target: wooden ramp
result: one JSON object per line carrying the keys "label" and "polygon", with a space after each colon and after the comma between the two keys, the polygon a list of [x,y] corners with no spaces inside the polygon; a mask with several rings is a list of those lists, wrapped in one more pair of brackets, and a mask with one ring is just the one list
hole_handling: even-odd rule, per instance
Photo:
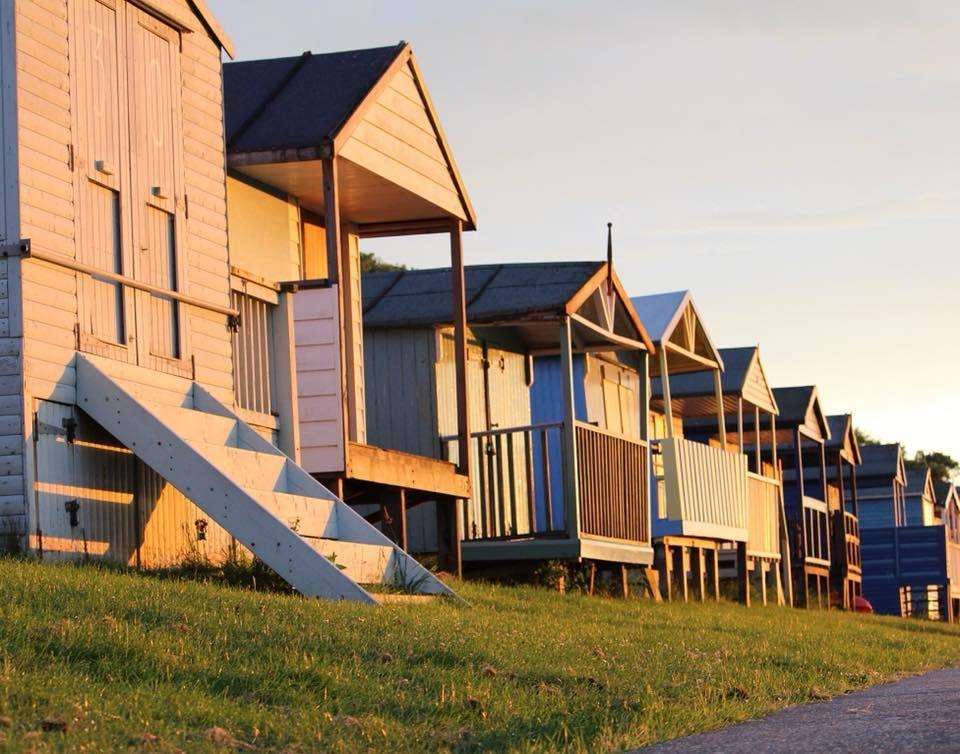
{"label": "wooden ramp", "polygon": [[360,584],[383,584],[411,593],[454,596],[449,588],[239,418],[196,383],[192,388],[192,407],[173,407],[152,402],[142,388],[112,377],[87,356],[77,354],[77,402],[84,411],[162,477],[205,511],[208,515],[304,596],[351,600],[371,604],[379,601]]}

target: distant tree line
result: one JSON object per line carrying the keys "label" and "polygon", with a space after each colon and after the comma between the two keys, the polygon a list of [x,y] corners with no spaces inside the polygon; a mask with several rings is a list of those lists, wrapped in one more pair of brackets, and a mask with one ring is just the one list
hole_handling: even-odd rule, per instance
{"label": "distant tree line", "polygon": [[[934,482],[951,482],[960,470],[960,462],[948,454],[940,451],[927,451],[919,450],[906,460],[907,468],[916,469],[929,468]],[[875,444],[879,442],[875,437],[860,428],[855,428],[858,444]]]}

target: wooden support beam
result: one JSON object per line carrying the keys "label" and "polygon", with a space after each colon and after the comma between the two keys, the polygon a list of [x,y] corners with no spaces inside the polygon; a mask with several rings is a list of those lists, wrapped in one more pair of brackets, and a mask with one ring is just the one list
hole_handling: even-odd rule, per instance
{"label": "wooden support beam", "polygon": [[760,410],[758,406],[754,406],[754,426],[755,448],[755,473],[762,474],[762,449],[761,438],[760,415]]}
{"label": "wooden support beam", "polygon": [[466,289],[463,253],[462,248],[462,221],[457,220],[452,223],[450,232],[451,264],[456,380],[456,397],[458,428],[458,469],[461,474],[471,477],[473,465],[471,456],[472,446],[470,439],[471,428],[469,419],[467,355],[467,334]]}
{"label": "wooden support beam", "polygon": [[595,561],[591,561],[588,567],[589,571],[588,582],[588,596],[594,596],[595,592],[597,566]]}
{"label": "wooden support beam", "polygon": [[629,598],[630,591],[629,584],[629,574],[627,566],[624,564],[619,564],[619,571],[621,590],[621,595],[624,599]]}
{"label": "wooden support beam", "polygon": [[740,542],[736,543],[737,551],[736,557],[738,578],[739,600],[743,605],[749,607],[751,603],[748,565],[747,546],[745,542]]}
{"label": "wooden support beam", "polygon": [[443,571],[454,574],[459,578],[463,578],[462,555],[462,542],[463,538],[462,521],[463,500],[459,498],[444,498],[436,501],[436,522],[438,542],[438,567]]}
{"label": "wooden support beam", "polygon": [[718,367],[713,370],[714,382],[715,399],[717,403],[717,415],[719,439],[723,450],[727,450],[727,438],[722,381],[722,376],[720,368]]}
{"label": "wooden support beam", "polygon": [[689,603],[689,587],[690,565],[690,548],[686,546],[680,546],[678,554],[680,561],[680,570],[682,582],[683,603]]}
{"label": "wooden support beam", "polygon": [[645,488],[643,492],[643,498],[645,505],[644,515],[646,520],[645,530],[648,543],[652,538],[652,522],[653,480],[650,442],[650,397],[649,354],[646,350],[640,354],[639,382],[640,390],[640,439],[645,443],[643,464],[644,472]]}
{"label": "wooden support beam", "polygon": [[273,323],[273,345],[275,368],[274,382],[275,388],[275,405],[278,421],[278,447],[299,465],[301,461],[301,448],[298,398],[299,394],[296,370],[296,362],[293,305],[293,294],[289,292],[281,292],[278,296],[278,302]]}
{"label": "wooden support beam", "polygon": [[564,316],[561,321],[560,333],[561,351],[561,365],[564,418],[563,434],[564,458],[563,478],[564,482],[564,507],[566,519],[566,532],[571,539],[580,539],[580,516],[576,430],[575,388],[574,381],[574,358],[569,317]]}
{"label": "wooden support beam", "polygon": [[738,397],[737,423],[738,441],[739,451],[742,455],[745,453],[744,417],[744,402],[742,397]]}
{"label": "wooden support beam", "polygon": [[384,533],[402,549],[406,551],[408,547],[407,510],[406,491],[401,488],[391,492],[384,491],[385,500],[381,503],[381,517]]}
{"label": "wooden support beam", "polygon": [[705,602],[707,597],[706,582],[706,565],[704,549],[702,547],[698,547],[693,550],[692,554],[695,559],[694,564],[694,569],[699,591],[699,598],[701,602]]}
{"label": "wooden support beam", "polygon": [[719,602],[721,597],[720,590],[719,548],[714,548],[712,552],[712,583],[715,601]]}
{"label": "wooden support beam", "polygon": [[667,353],[666,348],[661,348],[659,354],[662,389],[665,412],[667,437],[672,440],[674,436],[673,423],[673,415],[668,366]]}
{"label": "wooden support beam", "polygon": [[672,579],[673,573],[672,553],[670,545],[664,543],[660,545],[662,556],[660,563],[661,574],[660,575],[663,596],[666,601],[672,601]]}

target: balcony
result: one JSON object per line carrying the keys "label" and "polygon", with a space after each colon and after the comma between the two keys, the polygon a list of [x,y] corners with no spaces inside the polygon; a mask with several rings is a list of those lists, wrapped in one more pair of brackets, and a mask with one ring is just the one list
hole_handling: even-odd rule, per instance
{"label": "balcony", "polygon": [[780,559],[780,483],[778,479],[748,472],[747,477],[748,503],[748,523],[747,552],[749,556],[771,559]]}
{"label": "balcony", "polygon": [[[748,541],[749,501],[747,458],[742,454],[679,438],[657,440],[662,467],[657,479],[658,498],[654,522],[654,536],[686,536],[738,542]],[[762,535],[764,524],[758,511],[758,536]]]}
{"label": "balcony", "polygon": [[828,504],[816,498],[803,496],[803,510],[804,540],[806,544],[805,557],[805,564],[809,566],[816,566],[829,569],[830,565],[829,520]]}

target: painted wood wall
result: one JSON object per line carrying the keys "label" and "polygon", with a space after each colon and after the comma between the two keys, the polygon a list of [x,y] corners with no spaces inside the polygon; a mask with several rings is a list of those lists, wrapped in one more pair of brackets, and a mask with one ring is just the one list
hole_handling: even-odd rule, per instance
{"label": "painted wood wall", "polygon": [[[18,237],[31,238],[33,248],[96,264],[120,263],[101,252],[115,207],[101,189],[119,194],[124,273],[130,274],[135,234],[153,243],[177,239],[177,289],[215,305],[228,306],[230,297],[220,48],[197,21],[195,32],[182,35],[120,0],[126,23],[110,22],[116,3],[93,0],[16,0],[16,20],[19,216]],[[152,400],[183,402],[190,381],[179,376],[186,370],[223,402],[233,404],[232,338],[223,315],[191,307],[179,306],[182,337],[180,368],[168,368],[167,361],[153,355],[165,345],[158,323],[170,320],[171,304],[126,292],[123,305],[129,318],[132,306],[140,306],[156,327],[149,356],[139,362],[120,343],[95,342],[108,331],[97,329],[98,306],[116,289],[98,287],[77,273],[37,260],[11,262],[7,279],[23,278],[16,292],[23,297],[5,326],[14,343],[21,334],[23,397],[16,401],[29,418],[15,445],[0,438],[0,445],[9,450],[3,465],[10,470],[23,467],[22,443],[33,448],[33,412],[69,412],[76,399],[75,353],[80,332],[85,348],[111,358],[118,372],[149,384],[155,374],[165,389],[149,388]],[[26,477],[10,474],[0,480],[0,489],[29,493],[32,536],[38,522],[63,513],[62,500],[42,496],[44,487],[60,485],[80,499],[96,500],[108,491],[119,505],[131,494],[132,473],[127,452],[74,453],[67,466],[26,467]],[[141,556],[155,563],[178,557],[190,543],[195,509],[169,486],[156,479],[140,488],[154,490],[152,506],[141,521]],[[172,281],[170,267],[144,267],[140,277],[161,285]],[[155,58],[166,62],[154,88],[143,85],[150,74],[141,63]],[[0,397],[0,428],[14,428],[19,419]],[[110,553],[126,551],[124,527],[118,525]],[[132,220],[143,206],[124,192],[141,192],[146,202],[142,225]],[[194,14],[186,0],[169,0],[189,19]],[[126,44],[132,55],[109,55]],[[5,339],[0,345],[4,353],[15,350]],[[121,97],[125,80],[130,82],[130,95]],[[126,186],[119,176],[132,176]]]}
{"label": "painted wood wall", "polygon": [[272,282],[281,282],[301,279],[301,239],[299,206],[294,200],[251,184],[228,175],[227,182],[227,203],[229,210],[229,237],[231,262],[233,266]]}

